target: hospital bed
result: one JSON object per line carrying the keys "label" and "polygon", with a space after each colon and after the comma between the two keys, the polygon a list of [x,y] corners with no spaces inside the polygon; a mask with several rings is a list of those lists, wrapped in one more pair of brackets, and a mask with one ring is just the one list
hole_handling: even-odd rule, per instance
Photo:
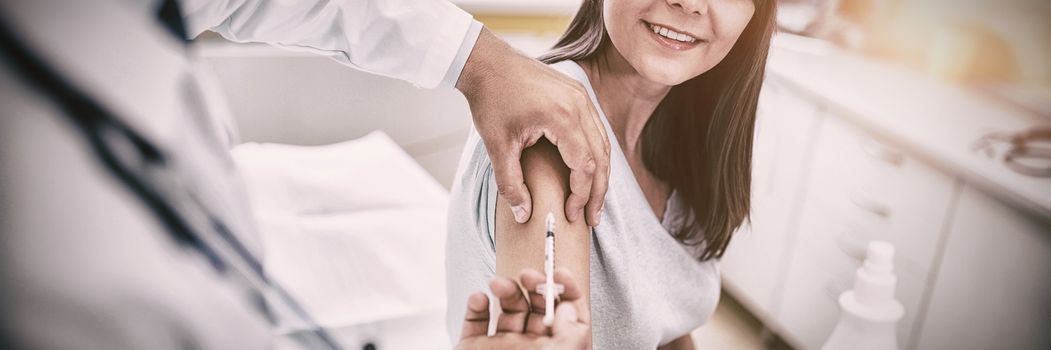
{"label": "hospital bed", "polygon": [[[321,326],[326,327],[345,349],[446,349],[450,347],[445,330],[445,293],[444,252],[447,191],[470,124],[469,110],[463,97],[453,89],[423,90],[402,82],[358,72],[312,54],[291,52],[262,46],[233,44],[207,39],[197,45],[206,66],[214,70],[234,115],[242,143],[231,152],[243,176],[265,250],[265,269],[298,299]],[[276,330],[281,348],[293,348],[297,324],[284,324]]]}
{"label": "hospital bed", "polygon": [[[238,145],[232,153],[243,175],[265,250],[264,264],[270,275],[281,283],[297,298],[320,325],[331,330],[331,334],[346,348],[362,348],[370,343],[376,348],[411,349],[440,349],[449,347],[444,325],[445,295],[444,254],[446,191],[383,132],[375,132],[359,139],[326,146],[298,146],[250,143]],[[284,325],[278,331],[283,335],[296,333],[295,325]]]}

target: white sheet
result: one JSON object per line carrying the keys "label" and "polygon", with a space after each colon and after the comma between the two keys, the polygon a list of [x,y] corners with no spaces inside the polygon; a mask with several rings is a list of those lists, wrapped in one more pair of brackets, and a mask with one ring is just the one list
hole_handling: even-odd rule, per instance
{"label": "white sheet", "polygon": [[[354,329],[344,334],[346,339],[372,339],[378,346],[396,335],[417,337],[420,343],[447,346],[441,321],[445,306],[444,251],[447,192],[388,137],[381,132],[374,132],[360,139],[332,145],[311,147],[270,144],[243,144],[234,148],[233,155],[243,175],[260,230],[265,250],[265,268],[298,299],[322,326],[334,329]],[[406,319],[421,320],[403,334],[392,334],[367,325]],[[429,332],[437,337],[428,339]]]}

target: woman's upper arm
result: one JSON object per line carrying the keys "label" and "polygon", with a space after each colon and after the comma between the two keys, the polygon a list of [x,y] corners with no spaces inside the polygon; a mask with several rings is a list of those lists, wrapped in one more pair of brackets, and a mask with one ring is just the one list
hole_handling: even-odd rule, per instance
{"label": "woman's upper arm", "polygon": [[577,306],[585,320],[590,321],[590,297],[589,262],[590,229],[583,219],[569,224],[564,212],[566,198],[569,194],[569,171],[562,161],[556,148],[543,138],[537,144],[523,151],[521,159],[524,179],[532,197],[532,217],[522,225],[515,221],[508,203],[501,198],[497,199],[495,221],[496,267],[497,274],[517,280],[521,270],[528,268],[543,271],[544,263],[544,242],[546,235],[545,217],[550,212],[555,218],[555,267],[568,268],[583,293],[582,304]]}

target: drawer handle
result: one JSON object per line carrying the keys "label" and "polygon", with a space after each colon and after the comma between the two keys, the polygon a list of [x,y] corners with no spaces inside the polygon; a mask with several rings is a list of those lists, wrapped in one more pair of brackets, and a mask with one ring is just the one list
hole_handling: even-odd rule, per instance
{"label": "drawer handle", "polygon": [[891,210],[888,205],[877,200],[866,194],[859,191],[855,191],[849,195],[850,201],[858,207],[866,211],[885,219],[890,218],[891,214]]}
{"label": "drawer handle", "polygon": [[905,157],[903,153],[886,146],[876,140],[869,138],[862,146],[863,151],[870,156],[885,163],[890,164],[896,167],[901,167],[905,161]]}

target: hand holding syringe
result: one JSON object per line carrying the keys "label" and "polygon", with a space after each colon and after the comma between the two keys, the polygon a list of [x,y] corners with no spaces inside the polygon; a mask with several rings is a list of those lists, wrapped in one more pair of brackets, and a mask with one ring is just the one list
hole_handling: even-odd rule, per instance
{"label": "hand holding syringe", "polygon": [[[456,350],[479,349],[497,349],[510,348],[511,341],[518,339],[528,339],[538,345],[553,346],[558,349],[587,349],[591,338],[589,317],[584,316],[583,306],[584,294],[567,268],[556,269],[554,273],[554,281],[564,286],[564,292],[560,295],[559,304],[556,308],[552,326],[544,326],[540,315],[543,296],[536,292],[546,281],[546,276],[536,269],[528,268],[521,271],[516,280],[505,276],[498,275],[493,277],[489,284],[493,299],[501,310],[496,319],[491,318],[489,300],[483,292],[476,293],[469,298],[463,328],[461,341]],[[496,323],[496,335],[486,336],[492,323]],[[528,338],[517,338],[523,334]]]}

